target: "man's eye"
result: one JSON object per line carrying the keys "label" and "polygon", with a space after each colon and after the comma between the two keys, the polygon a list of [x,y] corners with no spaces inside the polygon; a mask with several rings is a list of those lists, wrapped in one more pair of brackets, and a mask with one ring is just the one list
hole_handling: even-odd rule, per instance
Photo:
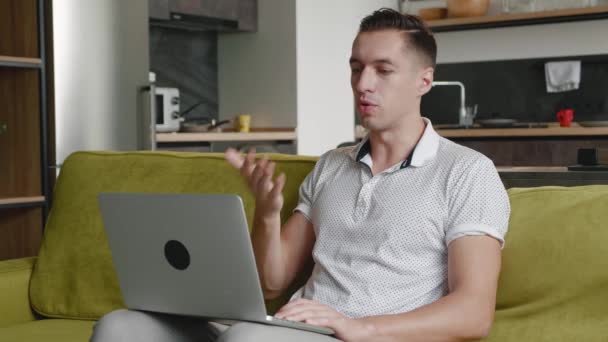
{"label": "man's eye", "polygon": [[361,72],[361,68],[351,68],[351,73],[353,74],[357,74]]}
{"label": "man's eye", "polygon": [[387,69],[380,69],[379,68],[378,73],[382,75],[387,75],[392,73],[394,71]]}

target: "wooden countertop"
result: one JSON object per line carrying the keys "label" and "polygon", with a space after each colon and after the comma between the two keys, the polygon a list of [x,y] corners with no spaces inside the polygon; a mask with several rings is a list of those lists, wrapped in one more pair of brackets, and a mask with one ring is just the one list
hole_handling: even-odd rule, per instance
{"label": "wooden countertop", "polygon": [[[435,126],[435,130],[442,136],[448,138],[481,138],[502,137],[506,138],[515,137],[549,137],[553,136],[557,137],[572,136],[608,136],[608,127],[583,127],[573,121],[571,127],[561,127],[556,123],[547,123],[550,127],[542,128],[481,128],[459,129],[443,129],[440,124]],[[360,139],[365,136],[365,133],[358,133],[355,137]]]}
{"label": "wooden countertop", "polygon": [[297,135],[295,129],[276,129],[258,128],[248,132],[237,132],[233,131],[213,132],[195,132],[157,133],[156,136],[157,143],[178,142],[211,142],[234,141],[293,141],[297,139]]}

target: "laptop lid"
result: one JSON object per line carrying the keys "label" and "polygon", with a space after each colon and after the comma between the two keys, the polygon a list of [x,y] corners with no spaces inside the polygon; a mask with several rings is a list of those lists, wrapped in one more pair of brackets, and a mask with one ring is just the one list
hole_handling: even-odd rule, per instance
{"label": "laptop lid", "polygon": [[101,193],[99,197],[99,204],[122,294],[127,308],[158,312],[210,318],[264,321],[266,317],[263,295],[259,281],[242,201],[239,196],[224,194],[159,194],[127,193]]}

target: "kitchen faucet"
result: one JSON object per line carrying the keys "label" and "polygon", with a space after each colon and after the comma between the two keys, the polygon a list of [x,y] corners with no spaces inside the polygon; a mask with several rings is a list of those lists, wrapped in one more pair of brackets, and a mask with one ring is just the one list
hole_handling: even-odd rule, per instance
{"label": "kitchen faucet", "polygon": [[465,87],[463,83],[459,81],[436,81],[432,82],[433,87],[437,85],[442,86],[459,86],[461,90],[460,93],[459,123],[459,126],[467,127],[473,125],[473,119],[476,114],[476,110],[477,106],[476,106],[470,110],[466,108],[465,95]]}

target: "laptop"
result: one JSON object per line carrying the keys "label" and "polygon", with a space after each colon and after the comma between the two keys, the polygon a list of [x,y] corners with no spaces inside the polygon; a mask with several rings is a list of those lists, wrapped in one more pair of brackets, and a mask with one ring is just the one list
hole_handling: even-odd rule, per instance
{"label": "laptop", "polygon": [[237,195],[223,194],[166,194],[134,193],[100,193],[98,199],[112,256],[125,304],[130,309],[197,317],[222,322],[247,321],[292,328],[330,335],[334,334],[333,329],[280,319],[267,315],[256,266],[242,200]]}

